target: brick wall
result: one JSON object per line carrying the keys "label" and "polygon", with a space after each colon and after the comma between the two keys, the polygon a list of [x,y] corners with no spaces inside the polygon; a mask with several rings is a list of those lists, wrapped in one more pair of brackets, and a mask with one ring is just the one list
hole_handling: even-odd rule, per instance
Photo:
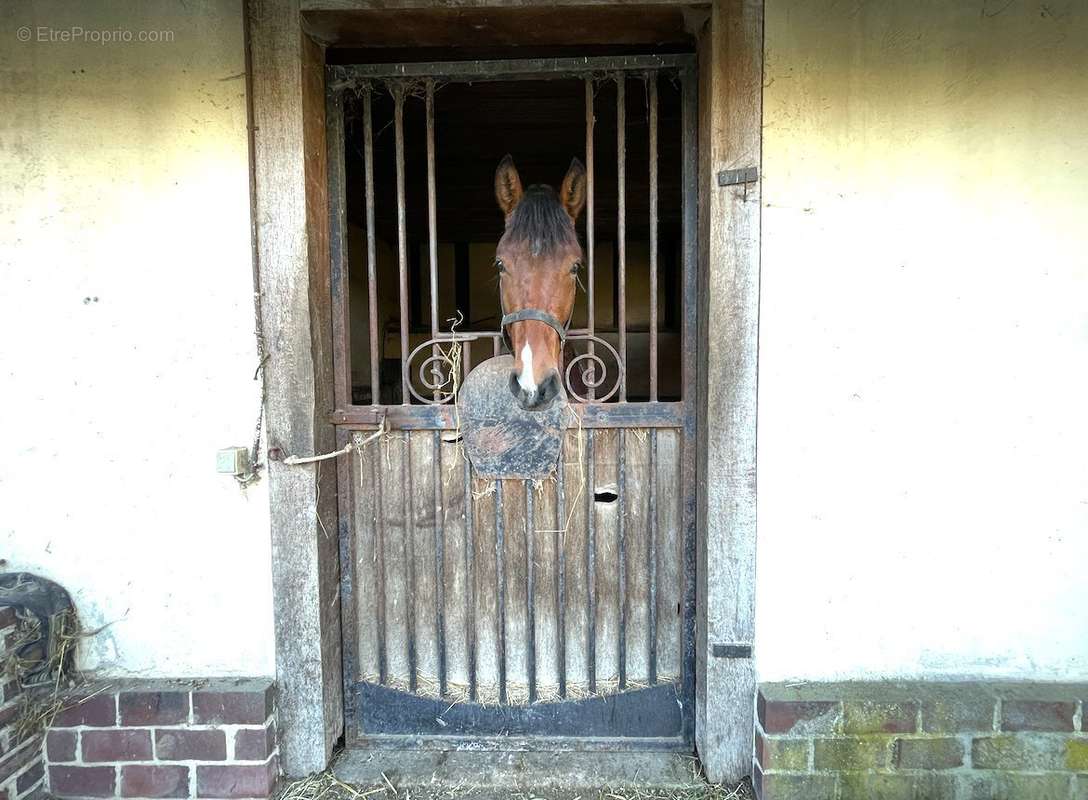
{"label": "brick wall", "polygon": [[13,671],[12,648],[19,636],[15,611],[12,607],[0,607],[0,665],[3,669],[0,675],[0,800],[20,800],[39,797],[44,791],[44,774],[41,736],[30,736],[20,739],[17,734],[16,725],[23,703],[23,691]]}
{"label": "brick wall", "polygon": [[258,679],[219,679],[211,681],[132,681],[83,687],[79,696],[69,699],[47,733],[45,750],[50,794],[60,798],[267,798],[273,793],[279,772],[272,682]]}
{"label": "brick wall", "polygon": [[764,800],[1030,800],[1088,800],[1088,722],[1084,719],[1088,696],[1088,684],[955,683],[762,685],[758,699],[754,778],[758,796]]}

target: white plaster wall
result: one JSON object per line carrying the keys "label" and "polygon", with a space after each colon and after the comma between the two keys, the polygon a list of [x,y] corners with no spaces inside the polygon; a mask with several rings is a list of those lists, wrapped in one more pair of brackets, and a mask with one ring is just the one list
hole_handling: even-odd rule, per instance
{"label": "white plaster wall", "polygon": [[1049,679],[1088,679],[1088,96],[1088,6],[1081,2],[898,0],[883,3],[767,0],[759,402],[757,663],[761,679],[903,676],[1018,676]]}
{"label": "white plaster wall", "polygon": [[[81,664],[114,673],[158,675],[272,674],[273,660],[267,495],[261,484],[243,494],[232,478],[214,472],[217,448],[251,443],[259,403],[253,319],[242,15],[241,0],[85,2],[23,0],[0,5],[0,372],[0,553],[10,569],[29,569],[55,579],[72,591],[86,626],[111,625],[85,644]],[[173,42],[42,42],[37,28],[172,31]],[[19,41],[21,26],[32,28],[32,41]]]}

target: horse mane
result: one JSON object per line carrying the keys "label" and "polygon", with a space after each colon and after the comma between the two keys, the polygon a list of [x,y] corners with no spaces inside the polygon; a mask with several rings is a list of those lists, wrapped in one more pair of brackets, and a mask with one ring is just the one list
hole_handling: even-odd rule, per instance
{"label": "horse mane", "polygon": [[536,184],[528,187],[512,214],[506,228],[506,233],[513,242],[528,242],[531,255],[536,257],[553,252],[563,247],[573,244],[577,245],[577,235],[571,218],[560,202],[557,194],[552,187],[544,184]]}

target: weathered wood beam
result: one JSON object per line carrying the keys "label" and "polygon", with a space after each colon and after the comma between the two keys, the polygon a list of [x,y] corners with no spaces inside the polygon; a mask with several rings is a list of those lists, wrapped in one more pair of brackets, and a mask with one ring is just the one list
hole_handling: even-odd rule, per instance
{"label": "weathered wood beam", "polygon": [[[308,455],[335,449],[333,429],[327,422],[332,406],[329,335],[328,231],[325,165],[323,56],[320,47],[302,35],[298,0],[249,0],[246,11],[250,58],[249,83],[253,132],[256,238],[265,350],[265,427],[268,446],[290,454]],[[273,594],[281,765],[289,776],[302,776],[325,768],[343,725],[338,588],[339,567],[336,530],[336,469],[290,465],[268,460],[271,525]]]}
{"label": "weathered wood beam", "polygon": [[754,636],[756,509],[756,373],[761,202],[759,182],[719,186],[717,176],[720,171],[760,166],[761,152],[763,36],[763,0],[717,0],[700,42],[701,94],[700,133],[700,238],[704,245],[701,273],[700,342],[699,473],[704,490],[699,499],[697,654],[696,745],[711,781],[733,781],[751,773],[755,672],[750,649]]}

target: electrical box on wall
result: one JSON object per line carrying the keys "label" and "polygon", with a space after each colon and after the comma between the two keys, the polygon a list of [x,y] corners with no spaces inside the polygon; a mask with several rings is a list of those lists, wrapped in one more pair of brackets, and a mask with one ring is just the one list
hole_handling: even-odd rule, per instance
{"label": "electrical box on wall", "polygon": [[247,447],[231,447],[217,451],[217,472],[237,476],[245,475],[249,470],[249,455]]}

